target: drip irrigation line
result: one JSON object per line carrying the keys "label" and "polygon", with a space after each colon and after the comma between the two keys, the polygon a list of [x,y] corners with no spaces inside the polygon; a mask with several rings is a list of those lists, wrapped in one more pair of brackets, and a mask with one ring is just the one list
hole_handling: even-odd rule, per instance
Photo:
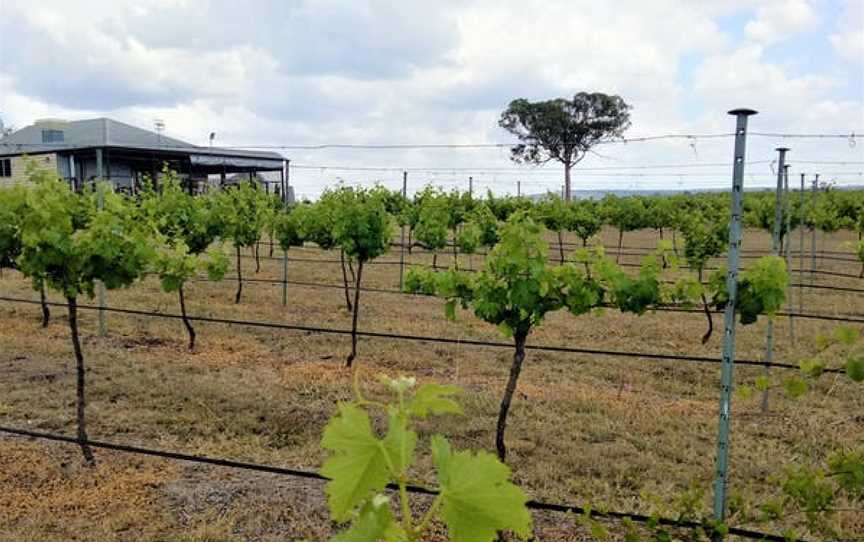
{"label": "drip irrigation line", "polygon": [[[256,463],[242,462],[228,459],[182,453],[89,439],[83,440],[71,436],[12,427],[0,426],[0,432],[11,435],[76,445],[86,444],[93,448],[176,461],[182,461],[240,470],[244,470],[326,482],[330,479],[314,471],[288,468]],[[587,514],[596,519],[628,520],[640,523],[656,523],[662,525],[687,529],[708,528],[704,523],[688,520],[679,520],[634,513],[610,511],[599,511],[578,506],[534,500],[529,500],[525,505],[530,510],[564,513]],[[735,527],[728,527],[729,534],[755,540],[762,540],[774,542],[787,542],[786,537]],[[411,493],[433,496],[438,495],[439,491],[417,485],[409,485],[405,488]],[[386,486],[389,490],[398,490],[399,486],[391,483]]]}
{"label": "drip irrigation line", "polygon": [[[548,345],[529,345],[524,348],[530,350],[561,353],[582,354],[598,356],[693,362],[698,363],[720,363],[721,359],[713,357],[611,350]],[[187,316],[187,320],[203,322],[314,333],[344,335],[351,335],[351,329],[343,329],[259,321],[243,320],[198,316]],[[513,345],[506,342],[466,339],[455,339],[442,337],[357,330],[357,336],[385,339],[498,348],[512,350]],[[178,314],[79,304],[78,309],[97,311],[101,310],[117,313],[171,319],[182,319],[182,315]],[[774,367],[781,369],[799,370],[799,366],[791,363],[776,362],[768,363],[756,360],[736,359],[735,363],[743,366]],[[37,305],[42,302],[34,300],[6,297],[0,297],[0,301]],[[845,373],[844,369],[826,368],[825,373]],[[47,302],[47,306],[68,307],[67,303]],[[691,312],[702,312],[700,308]],[[864,323],[864,319],[855,320]]]}

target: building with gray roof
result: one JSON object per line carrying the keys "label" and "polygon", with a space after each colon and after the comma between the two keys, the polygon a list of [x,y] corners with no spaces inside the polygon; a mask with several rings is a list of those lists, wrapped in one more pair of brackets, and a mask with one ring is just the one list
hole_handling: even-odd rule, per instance
{"label": "building with gray roof", "polygon": [[[157,181],[164,166],[178,172],[185,185],[193,192],[205,190],[211,179],[218,178],[223,184],[228,174],[245,174],[251,179],[266,178],[265,188],[284,195],[287,190],[286,168],[287,162],[279,153],[198,146],[151,131],[106,118],[71,121],[45,119],[13,132],[0,140],[0,185],[25,181],[28,160],[41,168],[55,169],[59,177],[78,189],[97,178],[108,180],[119,190],[136,192],[145,175]],[[257,175],[265,172],[272,172],[264,177]]]}

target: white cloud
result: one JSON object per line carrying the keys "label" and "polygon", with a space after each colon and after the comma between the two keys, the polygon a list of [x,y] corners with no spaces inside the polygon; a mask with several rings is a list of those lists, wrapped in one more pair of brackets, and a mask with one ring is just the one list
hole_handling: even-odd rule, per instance
{"label": "white cloud", "polygon": [[864,63],[864,28],[855,30],[851,30],[844,33],[831,34],[830,39],[831,43],[834,47],[839,55],[847,60]]}
{"label": "white cloud", "polygon": [[[239,9],[230,1],[143,0],[135,3],[86,0],[72,4],[59,0],[0,0],[5,10],[0,23],[0,110],[8,122],[21,126],[38,117],[84,118],[102,114],[149,128],[156,117],[166,120],[168,134],[201,144],[215,130],[218,144],[347,142],[352,143],[488,142],[511,139],[496,126],[499,113],[514,98],[546,99],[588,90],[618,93],[634,106],[632,136],[674,132],[727,132],[731,124],[724,111],[737,106],[755,107],[763,112],[754,122],[765,129],[844,130],[861,119],[862,104],[837,89],[849,77],[829,70],[792,72],[790,59],[777,60],[777,43],[820,22],[811,5],[802,1],[782,2],[663,0],[622,0],[612,3],[569,0],[447,0],[394,4],[380,0],[315,2],[258,0]],[[509,166],[506,149],[472,151],[290,152],[294,162],[410,166]],[[698,142],[696,151],[685,141],[603,148],[605,159],[590,157],[584,166],[728,159],[727,141]],[[726,15],[755,14],[746,28],[747,42],[735,45]],[[850,48],[847,34],[862,30],[848,18],[831,39],[840,54]],[[297,172],[297,179],[314,194],[330,173]],[[511,179],[476,173],[475,180],[485,178],[512,184]],[[635,181],[594,178],[606,186]],[[557,171],[545,180],[557,184]],[[756,145],[751,152],[771,152]]]}
{"label": "white cloud", "polygon": [[808,0],[762,0],[756,13],[756,18],[745,25],[745,33],[747,37],[759,43],[768,44],[780,41],[800,32],[814,27],[820,20],[817,12]]}
{"label": "white cloud", "polygon": [[832,45],[840,57],[855,64],[859,70],[859,73],[864,72],[864,4],[859,0],[846,0],[835,31],[829,38]]}

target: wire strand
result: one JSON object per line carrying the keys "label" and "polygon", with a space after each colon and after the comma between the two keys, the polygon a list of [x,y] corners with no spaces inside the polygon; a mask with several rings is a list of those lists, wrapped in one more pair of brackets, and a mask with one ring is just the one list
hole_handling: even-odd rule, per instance
{"label": "wire strand", "polygon": [[[548,345],[525,345],[527,350],[563,353],[583,354],[597,356],[692,362],[697,363],[721,363],[721,359],[713,357],[598,349]],[[203,322],[315,333],[342,335],[352,335],[351,329],[343,329],[269,322],[198,316],[187,316],[187,320]],[[514,346],[509,343],[484,340],[456,339],[442,337],[357,330],[356,335],[369,338],[465,345],[481,347],[501,348],[511,350]],[[131,309],[79,304],[78,309],[107,312],[168,319],[182,319],[182,315],[168,312],[156,312]],[[743,359],[736,359],[735,363],[739,365],[799,370],[799,366],[791,363],[776,362],[768,363],[763,361]],[[15,303],[38,305],[41,301],[3,296],[0,300]],[[844,369],[826,368],[825,373],[843,373]],[[47,302],[48,306],[69,307],[67,303]],[[702,312],[700,308],[685,312]],[[864,318],[854,321],[864,323]],[[796,313],[795,317],[806,317]]]}
{"label": "wire strand", "polygon": [[[266,473],[328,482],[330,479],[314,471],[281,467],[199,455],[194,455],[90,439],[84,440],[65,435],[5,426],[0,426],[0,432],[16,436],[77,445],[86,444],[93,448],[146,456],[175,461],[182,461],[234,469]],[[700,522],[658,517],[635,513],[608,511],[603,512],[574,505],[529,500],[525,506],[531,510],[564,513],[587,514],[596,519],[628,520],[640,523],[648,523],[655,522],[661,525],[690,529],[711,527]],[[750,539],[777,542],[786,542],[787,538],[780,536],[731,526],[727,533]],[[411,493],[435,496],[439,491],[416,485],[409,485],[405,488]],[[398,485],[390,483],[386,487],[391,490],[399,490]]]}

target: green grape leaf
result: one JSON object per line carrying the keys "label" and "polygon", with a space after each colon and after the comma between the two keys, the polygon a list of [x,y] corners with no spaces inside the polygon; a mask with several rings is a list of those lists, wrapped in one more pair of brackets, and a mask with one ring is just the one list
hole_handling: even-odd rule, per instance
{"label": "green grape leaf", "polygon": [[845,370],[848,377],[855,382],[864,382],[864,358],[852,358],[848,359],[845,365]]}
{"label": "green grape leaf", "polygon": [[409,540],[403,529],[394,519],[387,498],[382,495],[378,495],[366,503],[349,529],[332,538],[330,542],[401,542]]}
{"label": "green grape leaf", "polygon": [[340,404],[338,415],[333,417],[326,426],[321,443],[322,447],[333,452],[325,461],[321,470],[321,474],[331,479],[326,488],[331,514],[335,521],[342,522],[350,519],[351,512],[373,493],[383,490],[389,480],[385,457],[381,442],[373,433],[369,416],[354,404]]}
{"label": "green grape leaf", "polygon": [[402,416],[398,412],[394,407],[389,407],[389,413],[388,432],[384,438],[383,443],[388,455],[393,468],[392,477],[397,478],[414,462],[414,454],[417,442],[417,434],[407,428],[407,420]]}
{"label": "green grape leaf", "polygon": [[787,396],[794,399],[799,397],[806,393],[809,387],[806,381],[797,377],[791,377],[793,378],[786,379],[783,384],[784,390]]}
{"label": "green grape leaf", "polygon": [[487,452],[479,452],[475,455],[467,451],[453,453],[449,443],[444,437],[437,435],[432,438],[431,446],[442,496],[441,516],[448,529],[451,542],[491,542],[496,539],[498,531],[510,529],[523,538],[530,537],[532,529],[532,518],[525,505],[529,498],[522,490],[509,481],[510,469]]}
{"label": "green grape leaf", "polygon": [[408,405],[408,410],[412,416],[423,419],[430,414],[434,415],[451,414],[461,414],[462,410],[459,404],[450,397],[461,392],[460,388],[451,385],[427,384],[420,387],[411,399]]}

